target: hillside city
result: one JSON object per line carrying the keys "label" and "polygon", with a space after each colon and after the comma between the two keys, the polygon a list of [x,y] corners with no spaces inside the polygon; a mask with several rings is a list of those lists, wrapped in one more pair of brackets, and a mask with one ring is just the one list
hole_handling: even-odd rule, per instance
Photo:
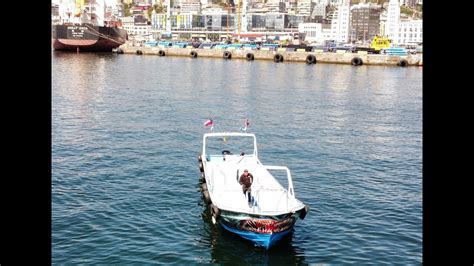
{"label": "hillside city", "polygon": [[[422,0],[377,0],[373,1],[361,0],[231,0],[220,0],[118,0],[104,5],[103,20],[107,23],[114,23],[127,31],[129,40],[138,43],[166,38],[172,39],[205,41],[240,40],[246,41],[267,39],[298,41],[302,43],[323,43],[329,41],[348,44],[367,45],[377,36],[386,36],[393,44],[401,46],[418,45],[422,44],[423,24],[422,17],[423,5]],[[52,23],[56,24],[68,22],[73,23],[76,18],[72,14],[77,2],[68,0],[55,0],[52,5]],[[92,0],[85,3],[97,4],[97,1]],[[95,20],[93,15],[89,20]]]}

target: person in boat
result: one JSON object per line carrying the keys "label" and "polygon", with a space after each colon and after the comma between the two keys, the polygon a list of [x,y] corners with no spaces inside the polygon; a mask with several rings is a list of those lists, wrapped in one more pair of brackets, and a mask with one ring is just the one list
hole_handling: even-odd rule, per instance
{"label": "person in boat", "polygon": [[243,173],[240,177],[239,180],[239,184],[241,184],[243,191],[244,195],[248,195],[248,202],[251,202],[251,195],[250,197],[251,190],[251,186],[253,182],[253,176],[251,173],[250,174],[246,168]]}

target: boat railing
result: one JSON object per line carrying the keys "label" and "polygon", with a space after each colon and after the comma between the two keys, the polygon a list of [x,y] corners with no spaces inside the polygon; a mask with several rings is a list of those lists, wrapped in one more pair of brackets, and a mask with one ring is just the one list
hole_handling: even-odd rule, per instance
{"label": "boat railing", "polygon": [[293,187],[292,179],[290,171],[288,167],[284,166],[270,166],[264,165],[263,167],[267,170],[282,170],[286,171],[287,175],[288,183],[288,189],[289,197],[287,198],[291,198],[295,199],[295,195]]}
{"label": "boat railing", "polygon": [[258,153],[256,139],[255,135],[251,133],[230,132],[223,132],[221,133],[207,133],[203,135],[203,142],[202,153],[203,158],[206,158],[207,154],[206,147],[207,142],[207,138],[214,137],[214,138],[223,137],[231,137],[235,136],[240,137],[252,137],[253,139],[253,153],[252,151],[253,156],[254,156],[258,157]]}
{"label": "boat railing", "polygon": [[[264,208],[262,208],[262,206],[266,206],[266,204],[262,204],[262,200],[267,198],[266,197],[268,196],[268,192],[272,193],[274,195],[275,192],[281,194],[281,196],[277,197],[273,196],[272,199],[272,205],[277,207],[274,210],[279,212],[284,211],[288,211],[288,203],[289,205],[287,193],[283,188],[279,189],[271,189],[260,187],[255,190],[254,194],[255,199],[258,204],[258,210],[261,211],[268,211],[268,209]],[[280,201],[283,200],[281,199],[286,200],[285,205],[280,205]],[[285,198],[282,197],[285,196]]]}

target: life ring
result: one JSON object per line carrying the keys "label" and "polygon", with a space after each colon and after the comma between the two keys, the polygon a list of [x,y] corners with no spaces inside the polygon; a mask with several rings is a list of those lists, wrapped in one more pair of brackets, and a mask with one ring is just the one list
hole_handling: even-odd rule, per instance
{"label": "life ring", "polygon": [[158,53],[159,55],[160,56],[165,56],[165,51],[161,50],[160,49]]}
{"label": "life ring", "polygon": [[223,57],[226,59],[231,59],[232,57],[232,56],[231,52],[227,51],[226,50],[223,54]]}
{"label": "life ring", "polygon": [[398,66],[403,67],[407,67],[408,65],[408,61],[404,59],[401,59],[397,64]]}
{"label": "life ring", "polygon": [[354,57],[351,61],[351,64],[354,66],[359,66],[363,65],[363,63],[362,59],[358,57]]}
{"label": "life ring", "polygon": [[218,207],[213,204],[210,205],[212,220],[213,224],[216,224],[218,219],[219,219],[220,215],[220,211]]}
{"label": "life ring", "polygon": [[311,54],[307,56],[306,59],[306,63],[309,64],[315,64],[316,62],[316,57],[313,55]]}
{"label": "life ring", "polygon": [[142,55],[144,53],[140,50],[136,50],[136,54],[138,55]]}
{"label": "life ring", "polygon": [[283,62],[284,59],[282,55],[280,54],[276,54],[274,57],[274,62],[278,63],[279,62]]}
{"label": "life ring", "polygon": [[191,50],[190,55],[192,58],[196,58],[198,55],[196,51],[192,51]]}
{"label": "life ring", "polygon": [[246,55],[246,59],[249,61],[253,61],[254,59],[254,54],[252,53],[247,53]]}

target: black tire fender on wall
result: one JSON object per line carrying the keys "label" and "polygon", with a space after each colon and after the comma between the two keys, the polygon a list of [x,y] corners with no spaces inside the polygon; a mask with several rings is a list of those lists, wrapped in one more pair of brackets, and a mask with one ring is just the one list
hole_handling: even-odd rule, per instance
{"label": "black tire fender on wall", "polygon": [[355,66],[359,66],[363,65],[363,63],[362,59],[358,57],[354,57],[351,61],[351,64]]}
{"label": "black tire fender on wall", "polygon": [[309,64],[316,64],[316,57],[313,55],[311,54],[307,56],[306,59],[306,63]]}
{"label": "black tire fender on wall", "polygon": [[407,67],[409,65],[407,60],[403,59],[401,59],[397,64],[398,66],[403,67]]}
{"label": "black tire fender on wall", "polygon": [[228,51],[226,51],[223,53],[223,57],[226,59],[231,59],[232,57],[232,53]]}
{"label": "black tire fender on wall", "polygon": [[279,62],[283,62],[284,60],[284,59],[283,55],[282,55],[278,53],[274,55],[274,62],[279,63]]}

